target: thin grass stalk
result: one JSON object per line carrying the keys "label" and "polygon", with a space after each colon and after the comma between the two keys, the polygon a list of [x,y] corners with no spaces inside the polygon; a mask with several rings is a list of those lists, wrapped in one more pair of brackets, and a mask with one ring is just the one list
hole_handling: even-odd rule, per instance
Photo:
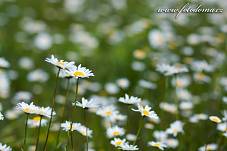
{"label": "thin grass stalk", "polygon": [[[70,83],[70,79],[68,78],[67,77],[66,87],[65,100],[64,104],[65,103],[63,107],[63,111],[61,116],[61,120],[60,123],[63,123],[65,114],[65,112],[67,105],[67,99],[69,92]],[[57,135],[56,148],[58,147],[60,136],[61,132],[61,128],[60,125],[58,131]]]}
{"label": "thin grass stalk", "polygon": [[139,129],[137,131],[136,138],[133,144],[134,145],[135,145],[138,139],[143,126],[143,118],[142,116],[140,120]]}
{"label": "thin grass stalk", "polygon": [[26,147],[27,133],[27,124],[29,116],[29,114],[27,112],[26,114],[25,126],[24,133],[24,140],[23,147],[24,151]]}
{"label": "thin grass stalk", "polygon": [[86,128],[86,151],[88,151],[88,142],[89,138],[88,137],[87,124],[87,116],[86,115],[87,109],[85,109],[84,112],[84,120]]}
{"label": "thin grass stalk", "polygon": [[38,149],[39,140],[40,136],[41,124],[43,116],[40,116],[39,126],[38,129],[38,133],[36,143],[35,151],[39,150]]}
{"label": "thin grass stalk", "polygon": [[58,82],[60,70],[62,69],[58,68],[58,71],[56,76],[55,85],[54,92],[53,93],[52,104],[51,108],[52,106],[50,121],[49,119],[49,123],[46,137],[43,149],[43,151],[45,151],[49,136],[51,124],[52,122],[53,115],[55,104],[55,100],[57,89]]}

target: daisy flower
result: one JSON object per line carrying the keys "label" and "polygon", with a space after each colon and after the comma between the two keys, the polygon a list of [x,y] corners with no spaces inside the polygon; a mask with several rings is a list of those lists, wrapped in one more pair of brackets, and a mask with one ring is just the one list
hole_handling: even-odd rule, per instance
{"label": "daisy flower", "polygon": [[3,114],[0,112],[0,120],[3,120],[4,118]]}
{"label": "daisy flower", "polygon": [[121,102],[127,104],[136,104],[141,102],[141,99],[137,97],[127,95],[126,93],[125,96],[126,97],[121,97],[119,98],[119,102]]}
{"label": "daisy flower", "polygon": [[61,69],[65,69],[75,64],[73,63],[75,62],[67,62],[63,60],[58,60],[58,59],[53,56],[55,55],[51,55],[51,58],[46,58],[45,61],[52,64]]}
{"label": "daisy flower", "polygon": [[75,66],[74,64],[74,66],[70,66],[68,69],[70,74],[71,74],[71,76],[78,78],[87,78],[91,76],[95,76],[94,75],[91,70],[90,70],[86,68],[81,66],[81,63],[79,66]]}
{"label": "daisy flower", "polygon": [[75,130],[77,131],[84,136],[92,137],[92,135],[93,131],[90,129],[80,124],[76,124],[78,125],[73,125],[75,126]]}
{"label": "daisy flower", "polygon": [[24,102],[20,102],[22,103],[18,103],[16,107],[17,109],[23,111],[24,113],[33,114],[36,112],[37,108],[38,107],[34,105],[33,102],[29,104],[28,104]]}
{"label": "daisy flower", "polygon": [[160,142],[157,142],[151,141],[152,142],[148,142],[148,145],[159,148],[161,150],[165,150],[163,149],[167,147],[164,143]]}
{"label": "daisy flower", "polygon": [[73,123],[70,121],[66,121],[63,123],[61,123],[60,127],[65,131],[73,131],[77,129],[75,128],[81,126],[81,124],[79,123]]}
{"label": "daisy flower", "polygon": [[4,58],[0,57],[0,67],[6,68],[10,67],[10,63]]}
{"label": "daisy flower", "polygon": [[123,146],[122,144],[120,149],[123,150],[128,150],[126,151],[134,150],[138,150],[140,149],[136,146],[138,145],[131,145],[127,143],[124,143]]}
{"label": "daisy flower", "polygon": [[183,123],[180,121],[176,121],[172,123],[171,122],[170,128],[169,128],[165,131],[169,134],[171,134],[176,137],[178,133],[181,133],[179,132],[183,133]]}
{"label": "daisy flower", "polygon": [[123,145],[126,141],[126,139],[114,138],[114,140],[111,140],[111,144],[116,147],[119,147]]}
{"label": "daisy flower", "polygon": [[209,116],[209,119],[213,122],[217,123],[221,123],[221,119],[219,117],[215,116]]}
{"label": "daisy flower", "polygon": [[153,111],[151,111],[151,106],[150,108],[147,104],[144,108],[142,105],[138,104],[137,105],[138,109],[131,109],[136,112],[140,112],[143,117],[146,116],[144,117],[149,117],[150,119],[159,120],[159,118],[155,112]]}
{"label": "daisy flower", "polygon": [[10,147],[5,144],[0,143],[0,151],[12,151],[11,147]]}
{"label": "daisy flower", "polygon": [[108,106],[106,106],[101,108],[97,110],[96,114],[106,118],[106,117],[110,117],[111,116],[117,112],[116,107],[112,105]]}
{"label": "daisy flower", "polygon": [[[40,123],[41,117],[39,116],[35,116],[34,118],[30,119],[28,119],[28,123],[27,123],[29,127],[33,128],[34,127],[38,127]],[[41,126],[45,126],[46,125],[48,121],[46,119],[42,119],[41,124]]]}
{"label": "daisy flower", "polygon": [[217,144],[211,143],[213,144],[208,144],[199,148],[198,150],[201,151],[210,151],[217,150],[217,146],[218,148]]}
{"label": "daisy flower", "polygon": [[[35,111],[36,114],[50,118],[51,116],[51,114],[52,108],[48,107],[37,107]],[[56,113],[54,112],[52,113],[53,117]]]}
{"label": "daisy flower", "polygon": [[107,129],[107,135],[110,139],[111,138],[118,136],[121,136],[125,134],[125,130],[124,129],[117,126],[113,126],[115,127],[111,127]]}
{"label": "daisy flower", "polygon": [[188,68],[185,67],[181,65],[176,65],[172,66],[168,64],[159,64],[156,66],[156,70],[165,75],[165,76],[169,76],[177,74],[182,73],[188,72]]}
{"label": "daisy flower", "polygon": [[60,70],[59,77],[64,78],[72,78],[73,77],[68,70],[64,69],[65,70]]}
{"label": "daisy flower", "polygon": [[78,101],[74,104],[72,105],[75,105],[79,107],[81,107],[85,109],[92,108],[96,108],[97,106],[96,102],[92,99],[91,98],[88,102],[88,100],[84,98],[83,97],[81,102]]}

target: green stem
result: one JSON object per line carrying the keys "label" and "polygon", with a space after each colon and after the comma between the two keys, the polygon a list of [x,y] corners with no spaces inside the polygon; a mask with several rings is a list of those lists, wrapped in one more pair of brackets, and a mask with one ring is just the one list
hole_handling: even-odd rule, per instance
{"label": "green stem", "polygon": [[[63,111],[61,117],[61,122],[59,123],[63,123],[65,114],[65,112],[67,105],[67,99],[69,91],[70,84],[70,80],[71,79],[67,78],[66,89],[65,98],[65,102],[63,103],[65,103],[63,107]],[[58,146],[61,132],[61,127],[59,126],[57,137],[56,145],[56,149]]]}
{"label": "green stem", "polygon": [[[88,136],[87,127],[86,128],[86,151],[88,151]],[[85,109],[84,112],[84,118],[85,126],[87,126],[87,123],[86,110],[88,109]]]}
{"label": "green stem", "polygon": [[60,70],[62,69],[58,68],[58,71],[56,77],[55,86],[53,95],[52,104],[51,116],[49,122],[47,133],[43,149],[43,151],[45,151],[49,136],[51,124],[52,122],[53,115],[55,104],[55,100],[57,89],[58,82]]}
{"label": "green stem", "polygon": [[73,122],[71,122],[70,129],[70,135],[71,143],[71,147],[72,151],[74,151],[73,137],[73,133],[72,128]]}
{"label": "green stem", "polygon": [[27,114],[26,112],[26,119],[25,124],[24,137],[23,149],[25,150],[26,145],[27,131],[27,124],[29,116],[28,112]]}
{"label": "green stem", "polygon": [[35,151],[39,150],[38,149],[39,140],[40,136],[40,132],[42,119],[43,116],[40,116],[39,126],[38,130],[38,134],[36,142],[36,146]]}
{"label": "green stem", "polygon": [[134,145],[135,145],[137,141],[143,126],[143,117],[141,117],[138,131],[137,130],[136,138],[133,144]]}
{"label": "green stem", "polygon": [[[77,96],[78,96],[79,80],[80,78],[77,78],[77,80],[76,80],[76,92],[75,92],[75,100],[74,101],[76,104]],[[73,145],[74,144],[74,141],[73,141],[73,134],[72,131],[70,132],[70,138],[71,138],[71,147],[72,147],[72,149],[74,150],[73,148],[74,148],[73,146],[75,145]],[[71,106],[71,111],[70,110],[71,114],[70,114],[70,119],[71,119],[71,121],[73,121],[72,114],[73,113],[73,107]],[[71,126],[73,126],[71,125]],[[72,124],[72,123],[71,123]]]}

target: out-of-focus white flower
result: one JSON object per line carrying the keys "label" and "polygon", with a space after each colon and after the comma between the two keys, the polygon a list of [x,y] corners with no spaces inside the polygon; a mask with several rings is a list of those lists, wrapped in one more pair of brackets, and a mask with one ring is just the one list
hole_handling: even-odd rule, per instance
{"label": "out-of-focus white flower", "polygon": [[190,92],[186,89],[177,89],[176,94],[179,100],[185,101],[189,101],[192,100],[192,96]]}
{"label": "out-of-focus white flower", "polygon": [[5,144],[0,143],[0,150],[3,151],[12,151],[12,148],[9,146],[8,146]]}
{"label": "out-of-focus white flower", "polygon": [[18,110],[15,106],[14,108],[6,111],[5,114],[5,118],[11,120],[17,119],[23,112],[20,110]]}
{"label": "out-of-focus white flower", "polygon": [[182,110],[191,110],[193,107],[193,103],[189,101],[184,101],[180,102],[179,108]]}
{"label": "out-of-focus white flower", "polygon": [[172,123],[171,122],[170,128],[169,128],[165,131],[169,134],[171,134],[176,137],[178,133],[183,133],[184,132],[183,129],[183,123],[180,121],[176,121]]}
{"label": "out-of-focus white flower", "polygon": [[107,135],[110,139],[111,138],[124,135],[125,134],[125,130],[124,129],[117,126],[113,126],[115,127],[111,127],[107,129]]}
{"label": "out-of-focus white flower", "polygon": [[166,111],[170,113],[175,114],[179,111],[177,111],[177,106],[175,104],[171,104],[166,102],[161,102],[159,106],[159,107],[165,111]]}
{"label": "out-of-focus white flower", "polygon": [[211,143],[213,144],[208,144],[199,148],[198,150],[201,151],[212,151],[217,149],[217,144]]}
{"label": "out-of-focus white flower", "polygon": [[111,140],[111,144],[115,146],[116,147],[120,147],[122,145],[126,142],[126,139],[114,138],[114,140]]}
{"label": "out-of-focus white flower", "polygon": [[131,109],[136,112],[140,112],[141,114],[141,116],[149,117],[151,119],[158,120],[159,118],[157,114],[153,111],[150,109],[152,108],[147,105],[145,107],[141,106],[143,105],[137,104],[137,108],[139,109]]}
{"label": "out-of-focus white flower", "polygon": [[182,73],[188,72],[188,68],[184,67],[186,66],[178,65],[174,65],[174,66],[167,64],[159,64],[156,66],[156,70],[165,75],[165,76],[169,76],[177,74]]}
{"label": "out-of-focus white flower", "polygon": [[176,148],[179,144],[178,140],[173,138],[168,138],[163,142],[168,146],[166,147],[172,148]]}
{"label": "out-of-focus white flower", "polygon": [[177,78],[172,80],[172,83],[175,87],[179,88],[183,88],[187,87],[190,83],[190,81],[189,77],[185,76],[181,76],[177,77]]}
{"label": "out-of-focus white flower", "polygon": [[47,73],[41,69],[37,69],[29,73],[27,77],[28,81],[33,82],[46,82],[47,81],[49,77]]}
{"label": "out-of-focus white flower", "polygon": [[136,104],[141,102],[141,99],[137,97],[127,95],[126,93],[125,96],[126,97],[121,97],[119,98],[119,102],[121,102],[127,104]]}
{"label": "out-of-focus white flower", "polygon": [[70,67],[74,65],[74,62],[69,62],[62,60],[58,60],[58,58],[55,58],[54,55],[51,55],[51,58],[46,58],[45,61],[54,65],[58,67],[58,68],[65,69]]}
{"label": "out-of-focus white flower", "polygon": [[81,102],[77,101],[75,105],[81,107],[85,109],[91,108],[95,108],[98,107],[98,106],[94,99],[90,99],[89,101],[86,99],[84,98],[83,97]]}
{"label": "out-of-focus white flower", "polygon": [[168,135],[165,131],[154,131],[153,135],[155,139],[161,142],[163,142],[167,139]]}
{"label": "out-of-focus white flower", "polygon": [[161,31],[157,30],[152,30],[151,32],[150,30],[148,37],[150,45],[155,48],[160,48],[164,46],[166,42],[165,37],[165,36]]}
{"label": "out-of-focus white flower", "polygon": [[105,86],[105,90],[110,94],[115,94],[119,92],[119,89],[115,83],[106,83]]}
{"label": "out-of-focus white flower", "polygon": [[197,72],[193,74],[193,79],[194,77],[195,81],[203,83],[203,82],[207,83],[211,81],[210,77],[201,72]]}
{"label": "out-of-focus white flower", "polygon": [[192,116],[191,116],[189,120],[191,120],[189,121],[193,123],[197,123],[201,120],[204,120],[208,119],[208,115],[204,114],[200,113],[202,114],[196,114]]}
{"label": "out-of-focus white flower", "polygon": [[219,117],[215,116],[209,116],[209,119],[213,122],[217,123],[221,123],[221,119]]}
{"label": "out-of-focus white flower", "polygon": [[157,87],[156,84],[149,81],[143,80],[139,80],[139,85],[144,88],[149,89],[155,89]]}
{"label": "out-of-focus white flower", "polygon": [[154,127],[154,125],[150,123],[147,123],[143,126],[148,129],[153,129]]}
{"label": "out-of-focus white flower", "polygon": [[22,103],[18,103],[16,107],[18,108],[16,109],[23,111],[25,113],[32,114],[36,114],[37,108],[39,108],[32,103],[34,102],[32,102],[29,104],[28,104],[24,102],[20,102]]}
{"label": "out-of-focus white flower", "polygon": [[136,135],[132,134],[127,134],[126,136],[127,140],[131,141],[135,141],[136,139]]}
{"label": "out-of-focus white flower", "polygon": [[0,69],[0,82],[1,80],[0,89],[0,97],[3,98],[7,98],[9,96],[10,90],[10,80],[7,74],[7,73]]}
{"label": "out-of-focus white flower", "polygon": [[42,121],[40,116],[35,116],[34,118],[30,119],[28,119],[27,123],[29,127],[34,128],[35,127],[39,127],[40,122],[41,120],[41,126],[45,126],[46,125],[48,121],[46,119],[42,119]]}
{"label": "out-of-focus white flower", "polygon": [[82,67],[81,64],[78,66],[73,65],[68,68],[69,72],[71,75],[72,76],[76,78],[89,78],[90,76],[94,76],[94,75],[91,70],[87,69],[86,67]]}
{"label": "out-of-focus white flower", "polygon": [[52,45],[53,41],[51,36],[50,34],[45,32],[42,32],[38,34],[37,35],[34,40],[34,44],[37,48],[41,50],[45,50],[49,49]]}
{"label": "out-of-focus white flower", "polygon": [[207,62],[203,60],[202,61],[198,60],[200,61],[193,61],[191,64],[192,70],[197,71],[195,72],[200,72],[204,71],[211,72],[215,69],[214,68],[213,66],[208,64]]}
{"label": "out-of-focus white flower", "polygon": [[116,111],[117,113],[116,107],[112,105],[108,106],[106,106],[101,108],[97,110],[96,114],[101,116],[104,117],[108,117],[112,116]]}
{"label": "out-of-focus white flower", "polygon": [[119,87],[124,89],[129,87],[130,82],[129,81],[127,78],[119,78],[121,79],[117,79],[116,82]]}
{"label": "out-of-focus white flower", "polygon": [[145,68],[145,64],[143,62],[137,61],[132,62],[132,66],[131,64],[133,70],[138,71],[143,71]]}
{"label": "out-of-focus white flower", "polygon": [[20,67],[24,69],[32,69],[34,66],[33,60],[31,58],[27,57],[22,57],[21,59],[20,57],[19,63]]}
{"label": "out-of-focus white flower", "polygon": [[5,68],[6,68],[10,67],[10,63],[4,58],[0,57],[0,67]]}
{"label": "out-of-focus white flower", "polygon": [[14,97],[14,100],[19,101],[23,101],[27,102],[32,98],[32,94],[30,92],[24,91],[20,91],[16,93]]}
{"label": "out-of-focus white flower", "polygon": [[0,112],[0,120],[3,120],[4,118],[3,114]]}
{"label": "out-of-focus white flower", "polygon": [[[87,32],[82,26],[78,25],[72,25],[71,28],[72,26],[71,30],[70,37],[69,37],[72,42],[80,45],[82,49],[83,49],[85,53],[90,53],[86,50],[92,50],[98,47],[99,46],[99,42],[95,37],[90,34],[92,33]],[[73,10],[75,10],[75,7],[73,7]],[[71,1],[72,1],[72,0],[68,0]],[[74,2],[75,0],[73,0]],[[75,1],[79,1],[77,0]]]}
{"label": "out-of-focus white flower", "polygon": [[227,103],[227,97],[226,96],[222,98],[223,101],[226,105]]}
{"label": "out-of-focus white flower", "polygon": [[140,149],[136,146],[138,145],[131,145],[127,143],[123,143],[125,144],[121,145],[120,149],[123,150],[129,151],[134,150],[138,150]]}
{"label": "out-of-focus white flower", "polygon": [[160,142],[157,142],[151,141],[152,142],[148,142],[148,145],[159,148],[161,150],[165,150],[163,149],[167,147],[164,143]]}
{"label": "out-of-focus white flower", "polygon": [[217,125],[217,129],[222,132],[227,132],[227,123],[223,122],[225,123],[218,123]]}
{"label": "out-of-focus white flower", "polygon": [[66,12],[70,13],[74,13],[73,14],[78,12],[79,10],[80,12],[83,7],[84,1],[86,0],[65,0],[64,3],[64,7]]}

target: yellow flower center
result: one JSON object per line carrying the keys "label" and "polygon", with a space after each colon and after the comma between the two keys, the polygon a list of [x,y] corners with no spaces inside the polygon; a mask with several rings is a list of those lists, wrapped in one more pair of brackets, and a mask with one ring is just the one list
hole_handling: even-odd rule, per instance
{"label": "yellow flower center", "polygon": [[58,66],[62,68],[64,68],[64,60],[60,60],[59,62],[58,60]]}
{"label": "yellow flower center", "polygon": [[216,123],[220,123],[221,121],[221,119],[219,117],[215,116],[210,116],[209,119],[214,122]]}
{"label": "yellow flower center", "polygon": [[148,116],[149,116],[149,111],[145,110],[143,110],[143,115]]}
{"label": "yellow flower center", "polygon": [[41,117],[39,116],[37,116],[33,118],[33,120],[39,122],[41,119]]}
{"label": "yellow flower center", "polygon": [[74,76],[79,77],[84,77],[86,74],[84,72],[80,71],[75,71],[74,74]]}
{"label": "yellow flower center", "polygon": [[108,111],[106,112],[105,113],[106,116],[111,116],[112,114],[112,112],[110,111]]}
{"label": "yellow flower center", "polygon": [[114,137],[115,136],[118,136],[120,133],[117,131],[113,132]]}
{"label": "yellow flower center", "polygon": [[198,80],[202,80],[205,79],[205,75],[202,73],[198,73],[197,75],[196,73],[196,77]]}
{"label": "yellow flower center", "polygon": [[116,141],[116,145],[119,146],[122,144],[122,141]]}
{"label": "yellow flower center", "polygon": [[26,113],[29,113],[30,110],[29,107],[27,107],[22,110]]}
{"label": "yellow flower center", "polygon": [[183,86],[183,82],[181,80],[177,80],[176,83],[177,88],[178,87],[182,87]]}
{"label": "yellow flower center", "polygon": [[161,146],[160,143],[156,143],[152,145],[155,147],[159,147],[158,148]]}

